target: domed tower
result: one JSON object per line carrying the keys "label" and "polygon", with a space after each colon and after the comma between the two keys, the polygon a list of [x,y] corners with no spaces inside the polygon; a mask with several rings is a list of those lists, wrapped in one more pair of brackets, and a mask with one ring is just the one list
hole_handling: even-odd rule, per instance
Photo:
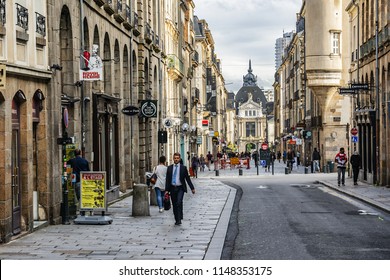
{"label": "domed tower", "polygon": [[243,77],[243,86],[237,93],[235,98],[236,108],[239,108],[240,104],[247,102],[249,98],[249,94],[253,95],[252,96],[252,100],[257,103],[258,103],[264,108],[266,108],[266,105],[267,101],[265,96],[263,90],[258,87],[257,82],[257,76],[256,76],[252,73],[253,71],[251,65],[251,60],[249,60],[249,66],[248,73],[244,76]]}
{"label": "domed tower", "polygon": [[259,144],[268,140],[267,123],[267,100],[262,89],[259,88],[257,84],[257,76],[254,75],[251,65],[251,61],[249,59],[249,66],[248,73],[243,78],[243,85],[237,93],[235,97],[236,110],[235,123],[235,139],[239,152],[252,152],[258,149]]}

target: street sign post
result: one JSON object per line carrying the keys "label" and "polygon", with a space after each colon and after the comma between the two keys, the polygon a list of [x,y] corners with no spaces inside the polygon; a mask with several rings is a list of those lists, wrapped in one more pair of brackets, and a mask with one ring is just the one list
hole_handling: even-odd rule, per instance
{"label": "street sign post", "polygon": [[354,127],[351,129],[351,134],[353,135],[357,135],[358,133],[358,129]]}

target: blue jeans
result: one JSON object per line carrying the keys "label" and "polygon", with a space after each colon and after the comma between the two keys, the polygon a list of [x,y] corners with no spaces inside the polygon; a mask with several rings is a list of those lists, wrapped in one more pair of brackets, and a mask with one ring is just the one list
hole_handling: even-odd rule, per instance
{"label": "blue jeans", "polygon": [[163,208],[164,190],[163,192],[160,188],[156,187],[155,186],[155,190],[154,188],[156,194],[157,202],[159,209]]}

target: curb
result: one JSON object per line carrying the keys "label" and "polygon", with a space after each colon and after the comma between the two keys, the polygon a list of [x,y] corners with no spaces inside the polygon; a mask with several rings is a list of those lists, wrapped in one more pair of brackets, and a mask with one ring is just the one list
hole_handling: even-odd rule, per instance
{"label": "curb", "polygon": [[390,213],[390,207],[380,202],[374,200],[368,197],[361,195],[355,193],[345,189],[339,188],[328,182],[324,181],[318,181],[318,183],[319,183],[330,188],[339,192],[347,195],[351,197],[355,198],[379,209],[388,213]]}

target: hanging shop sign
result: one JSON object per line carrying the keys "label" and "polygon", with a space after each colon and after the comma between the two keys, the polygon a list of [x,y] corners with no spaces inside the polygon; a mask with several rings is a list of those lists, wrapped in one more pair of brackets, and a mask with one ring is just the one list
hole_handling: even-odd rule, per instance
{"label": "hanging shop sign", "polygon": [[103,63],[101,58],[99,57],[98,52],[99,46],[95,44],[94,43],[92,50],[92,54],[85,50],[81,56],[82,66],[80,70],[80,80],[83,81],[90,81],[103,80]]}
{"label": "hanging shop sign", "polygon": [[130,116],[138,115],[140,113],[140,109],[138,107],[132,106],[128,106],[122,109],[122,113]]}
{"label": "hanging shop sign", "polygon": [[143,100],[142,99],[140,109],[141,107],[141,116],[147,118],[156,118],[157,116],[157,100]]}

